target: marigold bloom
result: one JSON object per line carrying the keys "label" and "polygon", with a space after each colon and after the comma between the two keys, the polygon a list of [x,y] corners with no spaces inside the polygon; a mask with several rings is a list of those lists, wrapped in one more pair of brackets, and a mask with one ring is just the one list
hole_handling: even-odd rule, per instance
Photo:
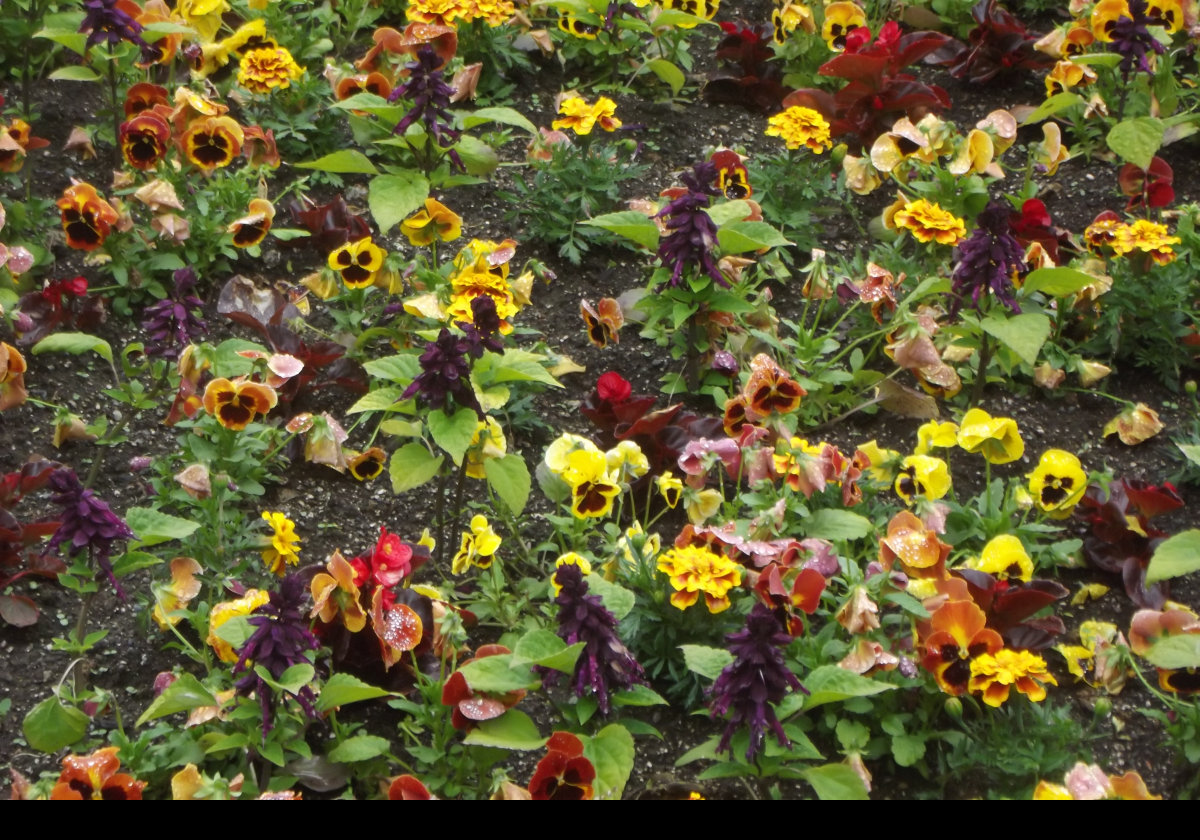
{"label": "marigold bloom", "polygon": [[493,530],[485,516],[476,514],[471,521],[469,530],[463,532],[461,546],[452,561],[452,573],[456,575],[462,574],[472,565],[482,569],[489,569],[493,561],[495,553],[501,545],[501,537]]}
{"label": "marigold bloom", "polygon": [[832,147],[829,124],[823,116],[814,109],[798,106],[791,106],[786,110],[771,117],[768,121],[768,127],[765,131],[765,135],[782,138],[790,151],[804,146],[816,154],[820,154]]}
{"label": "marigold bloom", "polygon": [[241,379],[233,381],[223,378],[218,378],[209,382],[204,392],[203,403],[206,412],[215,417],[224,427],[234,431],[244,430],[255,418],[257,414],[267,414],[277,403],[278,397],[275,390],[266,385]]}
{"label": "marigold bloom", "polygon": [[1043,453],[1036,468],[1027,476],[1029,480],[1028,489],[1038,507],[1053,516],[1065,515],[1079,502],[1087,488],[1087,477],[1077,456],[1063,450],[1051,449]]}
{"label": "marigold bloom", "polygon": [[866,25],[866,14],[856,3],[841,0],[828,4],[824,10],[824,21],[822,27],[822,36],[831,51],[840,52],[845,49],[847,35],[854,29]]}
{"label": "marigold bloom", "polygon": [[217,634],[219,627],[234,617],[250,615],[254,611],[269,602],[269,592],[251,588],[239,599],[216,604],[212,607],[209,617],[209,628],[206,641],[214,650],[220,660],[229,663],[237,663],[238,657],[231,645]]}
{"label": "marigold bloom", "polygon": [[306,71],[297,64],[288,50],[282,47],[274,46],[247,50],[241,57],[238,75],[238,83],[254,93],[267,94],[276,89],[284,89],[290,86],[292,80],[297,79]]}
{"label": "marigold bloom", "polygon": [[1054,676],[1047,671],[1046,662],[1042,657],[1025,650],[1015,651],[1005,647],[993,653],[982,654],[971,661],[969,688],[972,692],[982,692],[982,700],[990,706],[999,707],[1008,699],[1012,686],[1035,702],[1046,699],[1045,683],[1057,685]]}
{"label": "marigold bloom", "polygon": [[69,246],[80,250],[91,251],[101,247],[119,218],[117,211],[107,202],[98,195],[94,187],[86,183],[76,183],[66,189],[57,203]]}
{"label": "marigold bloom", "polygon": [[958,443],[967,452],[981,454],[990,464],[1005,464],[1019,459],[1024,453],[1024,444],[1015,420],[1011,418],[993,418],[984,410],[976,408],[967,412],[964,416],[958,432]]}
{"label": "marigold bloom", "polygon": [[260,198],[250,199],[247,214],[231,223],[227,228],[227,232],[233,235],[233,246],[241,248],[247,248],[261,243],[271,228],[275,214],[275,208],[270,201]]}
{"label": "marigold bloom", "polygon": [[661,554],[657,563],[657,569],[667,574],[675,591],[670,598],[671,604],[682,611],[696,603],[700,594],[704,594],[708,610],[713,614],[725,611],[731,604],[728,594],[731,589],[741,584],[741,566],[729,558],[698,546],[675,547]]}
{"label": "marigold bloom", "polygon": [[448,243],[460,237],[462,230],[462,218],[433,198],[426,198],[423,209],[401,222],[400,228],[412,245],[419,247],[430,245],[436,238]]}
{"label": "marigold bloom", "polygon": [[1125,256],[1135,251],[1146,253],[1159,265],[1168,264],[1176,258],[1171,246],[1180,244],[1181,238],[1168,235],[1166,224],[1140,219],[1132,223],[1118,227],[1112,246],[1117,255]]}
{"label": "marigold bloom", "polygon": [[70,755],[63,758],[63,770],[50,795],[50,800],[141,800],[145,782],[138,781],[128,774],[116,773],[120,766],[117,747],[105,747],[87,756]]}
{"label": "marigold bloom", "polygon": [[385,259],[387,252],[375,245],[369,236],[353,242],[348,242],[330,253],[327,262],[329,267],[340,274],[345,285],[352,289],[364,288],[372,284]]}
{"label": "marigold bloom", "polygon": [[940,459],[923,455],[913,455],[905,458],[902,462],[894,483],[895,492],[906,504],[911,505],[916,497],[921,497],[931,501],[943,498],[949,491],[951,484],[947,463]]}
{"label": "marigold bloom", "polygon": [[589,135],[596,125],[608,132],[613,132],[622,125],[621,120],[615,117],[616,103],[606,97],[599,97],[594,105],[590,105],[580,96],[572,96],[563,100],[558,111],[565,118],[552,122],[552,128],[560,130],[569,128],[581,136]]}
{"label": "marigold bloom", "polygon": [[242,127],[232,118],[225,116],[213,116],[192,121],[182,136],[180,141],[185,155],[191,163],[209,173],[216,169],[229,165],[241,152],[244,135]]}
{"label": "marigold bloom", "polygon": [[270,545],[262,553],[263,561],[271,572],[280,577],[284,574],[286,565],[297,565],[299,561],[298,550],[300,546],[300,541],[295,532],[295,523],[282,512],[263,512],[262,517],[270,526],[273,532],[270,538]]}
{"label": "marigold bloom", "polygon": [[405,11],[406,18],[410,21],[416,23],[447,26],[454,26],[454,20],[461,18],[467,18],[470,13],[470,4],[465,0],[410,0]]}
{"label": "marigold bloom", "polygon": [[894,214],[893,221],[895,227],[907,229],[920,241],[926,243],[933,241],[946,245],[954,245],[966,235],[965,226],[963,220],[942,209],[939,204],[930,202],[924,199],[918,199],[907,203]]}

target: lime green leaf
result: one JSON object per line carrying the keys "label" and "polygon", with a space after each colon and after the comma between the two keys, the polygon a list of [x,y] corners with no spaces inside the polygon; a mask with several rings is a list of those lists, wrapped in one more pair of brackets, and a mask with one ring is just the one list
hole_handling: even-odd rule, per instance
{"label": "lime green leaf", "polygon": [[535,630],[528,633],[517,642],[512,657],[513,666],[538,665],[565,673],[571,673],[586,643],[580,642],[569,646],[554,633],[548,630]]}
{"label": "lime green leaf", "polygon": [[463,124],[466,129],[490,122],[514,126],[522,129],[533,136],[538,134],[537,127],[523,115],[514,109],[506,107],[489,107],[480,109],[464,117]]}
{"label": "lime green leaf", "polygon": [[340,706],[371,699],[390,696],[392,692],[368,684],[349,674],[339,673],[331,675],[322,688],[315,706],[319,712],[327,712]]}
{"label": "lime green leaf", "polygon": [[150,546],[173,540],[186,539],[200,527],[199,522],[171,515],[149,508],[134,507],[127,510],[125,518],[126,522],[143,546]]}
{"label": "lime green leaf", "polygon": [[398,437],[419,437],[423,432],[423,424],[418,421],[412,421],[396,419],[392,418],[381,422],[379,428],[382,433]]}
{"label": "lime green leaf", "polygon": [[1146,577],[1147,584],[1185,575],[1200,569],[1200,530],[1190,529],[1169,537],[1157,546],[1147,568]]}
{"label": "lime green leaf", "polygon": [[748,201],[739,199],[723,201],[712,206],[705,211],[716,226],[720,227],[741,221],[751,214],[752,209]]}
{"label": "lime green leaf", "polygon": [[220,705],[216,697],[195,677],[188,673],[182,673],[160,695],[153,700],[136,722],[139,727],[152,720],[176,713],[203,707],[211,707]]}
{"label": "lime green leaf", "polygon": [[854,697],[865,697],[893,690],[896,686],[880,682],[851,672],[834,665],[823,665],[813,670],[802,681],[809,694],[804,699],[803,709],[807,710],[832,702],[838,702]]}
{"label": "lime green leaf", "polygon": [[1125,161],[1132,163],[1142,169],[1148,169],[1153,158],[1162,144],[1165,128],[1163,121],[1153,117],[1137,117],[1122,120],[1111,129],[1106,139],[1107,146]]}
{"label": "lime green leaf", "polygon": [[24,718],[22,730],[28,745],[34,749],[47,753],[53,753],[78,741],[86,734],[90,719],[85,713],[76,708],[63,705],[55,695],[37,704]]}
{"label": "lime green leaf", "polygon": [[501,654],[477,659],[462,666],[459,671],[473,690],[483,692],[506,692],[534,688],[540,684],[539,679],[531,673],[529,665],[525,663],[514,667],[512,654]]}
{"label": "lime green leaf", "polygon": [[481,140],[469,135],[463,135],[455,145],[455,149],[458,153],[468,174],[474,176],[485,176],[495,171],[499,164],[499,157],[496,150]]}
{"label": "lime green leaf", "polygon": [[668,701],[648,686],[640,685],[635,685],[627,689],[615,693],[612,698],[614,705],[637,707],[645,707],[659,705],[668,705]]}
{"label": "lime green leaf", "polygon": [[546,742],[529,716],[517,709],[510,709],[502,715],[491,720],[481,722],[465,736],[464,743],[469,745],[490,746],[504,749],[528,751],[542,748]]}
{"label": "lime green leaf", "polygon": [[633,737],[621,724],[610,724],[586,742],[584,753],[591,760],[596,771],[594,790],[596,799],[620,799],[634,766],[635,750]]}
{"label": "lime green leaf", "polygon": [[926,742],[924,738],[914,735],[902,734],[893,737],[891,746],[893,756],[897,764],[902,767],[912,767],[924,757],[926,752]]}
{"label": "lime green leaf", "polygon": [[727,650],[697,645],[685,645],[679,646],[683,653],[686,666],[693,672],[715,681],[723,670],[734,661],[734,657]]}
{"label": "lime green leaf", "polygon": [[366,394],[358,400],[346,411],[347,415],[369,411],[388,410],[396,408],[404,389],[397,387],[385,387],[377,389]]}
{"label": "lime green leaf", "polygon": [[657,249],[659,241],[659,231],[653,220],[643,213],[635,211],[621,211],[595,217],[581,222],[581,224],[602,228],[632,241],[650,250]]}
{"label": "lime green leaf", "polygon": [[636,596],[632,591],[624,587],[606,580],[601,576],[593,573],[587,576],[587,580],[590,592],[599,596],[603,604],[619,621],[626,617],[632,610],[636,603]]}
{"label": "lime green leaf", "polygon": [[1057,114],[1062,111],[1075,106],[1085,104],[1086,100],[1078,94],[1070,92],[1062,92],[1049,97],[1025,119],[1022,125],[1031,125],[1042,121]]}
{"label": "lime green leaf", "polygon": [[54,81],[65,80],[69,81],[92,82],[100,81],[101,76],[90,68],[80,65],[72,65],[59,68],[50,73],[47,78]]}
{"label": "lime green leaf", "polygon": [[407,386],[420,374],[420,368],[418,356],[411,354],[389,356],[367,362],[363,365],[366,371],[373,377],[390,381]]}
{"label": "lime green leaf", "polygon": [[255,627],[249,623],[249,616],[232,616],[213,631],[217,637],[229,644],[235,650],[243,646],[255,631]]}
{"label": "lime green leaf", "polygon": [[719,227],[717,237],[721,252],[725,254],[735,254],[758,250],[762,248],[785,246],[793,244],[769,223],[758,221],[738,221]]}
{"label": "lime green leaf", "polygon": [[479,423],[478,416],[473,409],[459,407],[453,414],[448,415],[441,409],[433,410],[427,419],[429,430],[436,444],[448,453],[456,463],[460,463],[473,438]]}
{"label": "lime green leaf", "polygon": [[344,739],[326,754],[329,760],[340,763],[349,763],[368,760],[388,754],[390,749],[390,743],[386,738],[369,735],[358,735]]}
{"label": "lime green leaf", "polygon": [[523,511],[530,495],[531,485],[531,477],[524,460],[520,455],[510,454],[499,458],[488,459],[484,461],[484,472],[489,485],[513,514],[518,517]]}
{"label": "lime green leaf", "polygon": [[389,462],[389,471],[393,492],[398,494],[423,485],[437,475],[444,460],[443,456],[434,456],[422,443],[412,442],[401,447],[393,453]]}
{"label": "lime green leaf", "polygon": [[371,180],[368,192],[368,203],[372,214],[381,232],[385,233],[413,213],[422,208],[425,200],[429,195],[430,184],[420,173],[410,171],[401,173],[377,176]]}
{"label": "lime green leaf", "polygon": [[1019,356],[1025,362],[1031,366],[1036,365],[1039,352],[1050,334],[1051,325],[1048,317],[1040,313],[1024,313],[1016,315],[1004,316],[990,315],[981,322],[982,328]]}
{"label": "lime green leaf", "polygon": [[673,96],[678,96],[686,81],[685,76],[678,66],[664,59],[659,58],[649,61],[646,66],[662,81],[670,87]]}
{"label": "lime green leaf", "polygon": [[852,768],[844,764],[828,764],[803,770],[802,775],[814,789],[821,800],[847,800],[864,801],[869,800],[869,794],[862,780]]}
{"label": "lime green leaf", "polygon": [[821,509],[802,521],[807,537],[829,540],[850,540],[863,538],[872,532],[873,527],[870,521],[864,517],[849,511],[836,509]]}
{"label": "lime green leaf", "polygon": [[503,354],[488,353],[485,360],[491,364],[490,376],[486,379],[491,384],[515,381],[535,381],[554,387],[563,387],[549,372],[543,363],[548,361],[547,356],[518,348],[507,349]]}
{"label": "lime green leaf", "polygon": [[364,174],[375,175],[379,172],[374,165],[362,152],[351,149],[344,149],[323,156],[316,160],[293,164],[298,168],[311,169],[319,171],[342,174]]}
{"label": "lime green leaf", "polygon": [[31,351],[34,356],[46,352],[64,352],[76,355],[91,351],[96,353],[111,364],[113,360],[113,353],[108,342],[95,336],[76,332],[64,332],[52,334],[37,342],[33,347]]}
{"label": "lime green leaf", "polygon": [[1060,297],[1074,293],[1087,286],[1096,282],[1097,278],[1087,273],[1066,267],[1037,268],[1027,275],[1022,285],[1022,294],[1042,292],[1053,297]]}
{"label": "lime green leaf", "polygon": [[1163,669],[1192,668],[1200,667],[1200,634],[1189,633],[1160,638],[1141,656],[1155,666]]}

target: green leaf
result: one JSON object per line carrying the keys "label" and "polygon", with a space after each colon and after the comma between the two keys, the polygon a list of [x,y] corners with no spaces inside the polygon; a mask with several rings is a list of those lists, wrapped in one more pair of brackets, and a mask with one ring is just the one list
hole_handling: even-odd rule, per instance
{"label": "green leaf", "polygon": [[1075,64],[1104,67],[1108,69],[1115,69],[1123,59],[1119,53],[1113,52],[1111,53],[1095,53],[1072,56],[1070,60]]}
{"label": "green leaf", "polygon": [[418,421],[414,421],[402,420],[393,418],[384,421],[380,423],[379,428],[382,433],[398,437],[418,437],[422,435],[423,431],[423,425]]}
{"label": "green leaf", "polygon": [[254,368],[253,359],[240,355],[241,351],[251,351],[266,352],[266,348],[256,343],[240,339],[227,339],[217,346],[212,359],[212,363],[217,374],[224,377],[235,377],[249,374]]}
{"label": "green leaf", "polygon": [[101,79],[100,75],[88,67],[80,65],[71,65],[56,69],[47,76],[48,79],[55,81],[64,80],[86,82],[95,82]]}
{"label": "green leaf", "polygon": [[625,618],[632,610],[636,603],[636,596],[632,591],[624,587],[606,580],[601,576],[593,573],[586,577],[590,592],[599,596],[603,604],[619,621]]}
{"label": "green leaf", "polygon": [[1176,444],[1180,450],[1190,463],[1200,466],[1200,444],[1185,444],[1176,442]]}
{"label": "green leaf", "polygon": [[612,697],[613,704],[619,706],[644,707],[659,705],[669,705],[668,701],[648,686],[640,685],[634,685],[627,689],[615,693]]}
{"label": "green leaf", "polygon": [[512,664],[521,666],[538,665],[565,673],[573,673],[578,658],[586,645],[581,642],[569,646],[554,633],[548,630],[535,630],[529,632],[518,641],[512,655]]}
{"label": "green leaf", "polygon": [[63,705],[55,695],[37,704],[24,718],[22,730],[28,745],[34,749],[47,753],[53,753],[78,741],[86,734],[90,719],[85,713],[76,708]]}
{"label": "green leaf", "polygon": [[541,749],[545,744],[547,739],[543,737],[530,717],[520,710],[510,709],[502,715],[491,720],[481,722],[465,736],[463,744],[495,747],[503,749],[528,751]]}
{"label": "green leaf", "polygon": [[531,673],[529,665],[525,664],[514,667],[512,654],[499,654],[478,659],[462,666],[459,670],[472,690],[480,692],[506,692],[534,688],[540,684],[539,679]]}
{"label": "green leaf", "polygon": [[596,799],[620,799],[634,766],[635,749],[633,736],[621,724],[609,724],[585,743],[584,755],[591,760],[596,771],[594,790]]}
{"label": "green leaf", "polygon": [[199,522],[178,517],[150,508],[135,507],[126,510],[125,521],[143,546],[150,546],[173,540],[184,540],[201,527]]}
{"label": "green leaf", "polygon": [[873,527],[870,521],[864,517],[849,511],[837,509],[821,509],[802,521],[807,537],[829,540],[850,540],[863,538],[872,532]]}
{"label": "green leaf", "polygon": [[327,753],[328,760],[340,763],[350,763],[368,760],[389,754],[390,742],[386,738],[369,735],[356,735],[343,740]]}
{"label": "green leaf", "polygon": [[431,412],[427,419],[428,426],[435,443],[449,454],[456,464],[460,463],[470,445],[479,422],[478,416],[474,410],[460,407],[453,414],[447,415],[441,408]]}
{"label": "green leaf", "polygon": [[646,66],[662,81],[670,87],[673,96],[678,96],[686,80],[685,76],[678,66],[667,60],[659,58],[647,62]]}
{"label": "green leaf", "polygon": [[395,409],[404,389],[397,387],[383,387],[372,391],[366,394],[358,400],[347,410],[346,414],[353,414],[362,412]]}
{"label": "green leaf", "polygon": [[858,675],[834,665],[824,665],[815,669],[804,678],[803,683],[809,694],[804,699],[803,707],[806,711],[828,703],[838,702],[854,697],[866,697],[893,690],[897,687]]}
{"label": "green leaf", "polygon": [[1107,146],[1125,161],[1132,163],[1142,169],[1148,169],[1153,158],[1162,144],[1165,128],[1163,121],[1153,117],[1137,117],[1123,120],[1112,128],[1106,138]]}
{"label": "green leaf", "polygon": [[732,224],[745,219],[752,212],[748,201],[739,199],[723,201],[709,208],[705,211],[716,226],[720,227]]}
{"label": "green leaf", "polygon": [[1200,570],[1200,530],[1190,529],[1169,537],[1157,546],[1147,568],[1146,575],[1147,584],[1152,584],[1159,581],[1177,577]]}
{"label": "green leaf", "polygon": [[1022,285],[1021,291],[1023,295],[1039,291],[1053,297],[1060,297],[1074,293],[1087,286],[1096,282],[1096,278],[1084,272],[1066,267],[1037,268],[1027,275]]}
{"label": "green leaf", "polygon": [[362,152],[352,149],[344,149],[323,156],[317,160],[297,163],[295,167],[339,174],[361,174],[378,175],[378,170],[374,165]]}
{"label": "green leaf", "polygon": [[159,696],[155,698],[138,719],[136,725],[140,727],[149,721],[169,715],[198,708],[216,706],[220,705],[216,697],[194,676],[188,673],[182,673]]}
{"label": "green leaf", "polygon": [[31,351],[34,356],[46,352],[64,352],[76,355],[91,351],[96,353],[111,364],[113,360],[113,353],[108,342],[95,336],[76,332],[64,332],[51,334],[34,345]]}
{"label": "green leaf", "polygon": [[559,388],[563,387],[544,365],[548,360],[545,355],[512,347],[501,354],[488,353],[484,358],[490,365],[489,375],[485,377],[489,384],[495,384],[513,381],[533,381]]}
{"label": "green leaf", "polygon": [[523,512],[531,491],[531,477],[523,458],[515,453],[485,460],[483,465],[486,478],[489,485],[513,514],[518,517]]}
{"label": "green leaf", "polygon": [[302,663],[292,666],[285,670],[277,679],[272,677],[263,665],[255,665],[255,671],[266,683],[272,687],[290,694],[296,695],[312,681],[315,675],[315,669],[310,663]]}
{"label": "green leaf", "polygon": [[368,203],[373,217],[382,233],[386,233],[393,227],[423,206],[425,200],[429,195],[430,186],[428,180],[415,170],[394,174],[380,175],[371,180],[368,192]]}
{"label": "green leaf", "polygon": [[738,221],[720,227],[716,235],[722,254],[734,254],[758,250],[762,248],[786,246],[793,244],[771,225],[761,221]]}
{"label": "green leaf", "polygon": [[474,176],[485,176],[495,171],[499,164],[499,157],[497,151],[481,140],[469,135],[463,135],[454,146],[468,174]]}
{"label": "green leaf", "polygon": [[1075,106],[1085,104],[1086,100],[1078,94],[1066,91],[1049,97],[1025,119],[1022,125],[1031,125],[1042,121],[1057,114],[1062,111]]}
{"label": "green leaf", "polygon": [[869,794],[862,780],[852,768],[844,764],[836,763],[803,770],[801,775],[814,788],[820,800],[847,800],[864,801],[869,800]]}
{"label": "green leaf", "polygon": [[686,644],[679,646],[683,653],[686,666],[691,671],[712,680],[716,680],[725,667],[731,664],[734,660],[734,656],[726,650],[698,645],[690,645]]}
{"label": "green leaf", "polygon": [[420,373],[420,368],[418,356],[411,354],[389,356],[367,362],[362,366],[373,377],[382,379],[406,386],[412,382]]}
{"label": "green leaf", "polygon": [[1200,667],[1200,634],[1189,633],[1160,638],[1141,656],[1156,667],[1167,669]]}
{"label": "green leaf", "polygon": [[1024,313],[1016,315],[1006,316],[990,315],[980,322],[983,330],[997,339],[1016,354],[1030,366],[1036,365],[1039,352],[1050,334],[1051,325],[1048,317],[1040,313]]}
{"label": "green leaf", "polygon": [[126,552],[113,560],[112,564],[114,577],[121,578],[141,569],[154,567],[162,564],[164,560],[156,555],[147,552],[134,550]]}
{"label": "green leaf", "polygon": [[657,248],[660,236],[659,231],[653,220],[645,214],[635,211],[621,211],[600,216],[580,222],[580,224],[598,227],[628,239],[652,251]]}
{"label": "green leaf", "polygon": [[924,757],[926,752],[926,740],[918,735],[903,734],[892,737],[892,753],[897,764],[902,767],[912,767]]}
{"label": "green leaf", "polygon": [[532,135],[537,135],[538,131],[536,126],[522,114],[514,109],[506,107],[488,107],[477,110],[463,118],[464,128],[469,129],[489,122],[518,127]]}
{"label": "green leaf", "polygon": [[315,706],[318,712],[327,712],[340,706],[362,701],[392,695],[389,691],[366,683],[350,674],[338,673],[330,676],[322,688]]}
{"label": "green leaf", "polygon": [[255,630],[254,626],[250,624],[248,616],[233,616],[216,628],[214,632],[216,636],[229,644],[235,650],[243,646],[253,634]]}
{"label": "green leaf", "polygon": [[389,462],[389,473],[394,494],[399,494],[423,485],[437,475],[444,460],[444,456],[434,456],[425,445],[419,442],[411,442],[394,451]]}

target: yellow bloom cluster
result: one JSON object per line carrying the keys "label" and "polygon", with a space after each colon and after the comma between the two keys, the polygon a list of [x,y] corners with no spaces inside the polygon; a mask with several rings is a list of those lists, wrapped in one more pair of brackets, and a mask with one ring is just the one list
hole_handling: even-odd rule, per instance
{"label": "yellow bloom cluster", "polygon": [[1002,648],[993,654],[985,653],[971,660],[971,676],[968,690],[982,692],[982,700],[990,706],[999,707],[1008,699],[1012,686],[1035,702],[1046,698],[1045,683],[1057,685],[1055,678],[1048,672],[1045,659],[1029,651]]}
{"label": "yellow bloom cluster", "polygon": [[1167,225],[1140,218],[1133,223],[1117,227],[1112,247],[1115,253],[1120,256],[1125,256],[1135,251],[1147,254],[1159,265],[1168,264],[1176,258],[1171,246],[1181,243],[1180,237],[1168,235]]}
{"label": "yellow bloom cluster", "polygon": [[805,146],[818,155],[832,147],[829,124],[821,114],[814,109],[798,106],[793,106],[769,118],[765,135],[782,138],[790,151]]}
{"label": "yellow bloom cluster", "polygon": [[696,603],[700,594],[704,594],[709,612],[716,614],[730,607],[729,590],[741,584],[741,566],[729,558],[699,546],[686,546],[665,551],[658,560],[657,568],[669,576],[672,587],[676,590],[670,599],[673,606],[683,610]]}
{"label": "yellow bloom cluster", "polygon": [[270,571],[278,576],[283,576],[286,565],[297,565],[299,561],[298,552],[301,543],[295,531],[295,523],[282,512],[263,512],[262,517],[271,527],[273,532],[270,538],[270,544],[262,553],[263,559]]}
{"label": "yellow bloom cluster", "polygon": [[966,236],[964,221],[945,210],[938,204],[921,199],[906,203],[893,214],[892,221],[894,227],[909,230],[920,241],[926,243],[933,241],[945,245],[953,245]]}
{"label": "yellow bloom cluster", "polygon": [[264,47],[248,50],[242,55],[238,76],[238,83],[252,92],[265,94],[277,89],[283,89],[289,87],[292,80],[297,79],[306,72],[295,61],[287,49],[280,47]]}

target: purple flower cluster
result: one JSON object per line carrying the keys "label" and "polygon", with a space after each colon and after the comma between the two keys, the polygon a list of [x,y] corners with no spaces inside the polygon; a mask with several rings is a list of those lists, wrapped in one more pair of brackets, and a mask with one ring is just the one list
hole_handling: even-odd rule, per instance
{"label": "purple flower cluster", "polygon": [[1121,15],[1113,25],[1111,32],[1110,50],[1122,56],[1119,68],[1126,79],[1135,68],[1148,73],[1152,71],[1148,56],[1149,51],[1162,55],[1165,51],[1165,46],[1147,29],[1148,25],[1161,24],[1161,20],[1148,16],[1146,0],[1128,0],[1129,16]]}
{"label": "purple flower cluster", "polygon": [[617,620],[611,611],[604,607],[599,596],[588,595],[589,587],[578,564],[564,564],[556,570],[554,580],[562,589],[554,601],[558,606],[559,635],[569,646],[584,641],[585,646],[577,662],[573,680],[575,696],[595,695],[601,713],[607,715],[610,710],[610,695],[614,691],[645,683],[643,669],[616,634]]}
{"label": "purple flower cluster", "polygon": [[145,307],[142,326],[149,334],[147,354],[173,360],[178,357],[183,347],[194,342],[207,332],[207,324],[195,313],[203,308],[204,302],[191,292],[198,280],[193,268],[187,267],[173,272],[174,288],[168,298]]}
{"label": "purple flower cluster", "polygon": [[460,321],[455,324],[463,332],[467,342],[467,354],[473,359],[479,359],[487,349],[498,354],[505,350],[500,337],[501,322],[494,298],[488,295],[480,295],[470,300],[473,322]]}
{"label": "purple flower cluster", "polygon": [[717,228],[706,211],[712,198],[721,194],[715,185],[717,170],[713,162],[705,161],[696,165],[693,171],[681,176],[687,192],[670,202],[655,217],[663,218],[669,232],[661,239],[658,249],[659,260],[663,266],[671,268],[672,275],[665,285],[676,287],[681,284],[685,270],[695,265],[721,287],[729,287],[721,273],[714,257],[714,249],[717,239]]}
{"label": "purple flower cluster", "polygon": [[84,0],[85,17],[78,32],[87,32],[86,48],[90,48],[105,41],[111,49],[124,40],[141,48],[143,62],[148,64],[156,61],[162,56],[161,49],[145,41],[141,34],[144,28],[127,13],[118,7],[118,0]]}
{"label": "purple flower cluster", "polygon": [[978,310],[985,294],[989,291],[1009,309],[1019,314],[1020,309],[1014,297],[1013,274],[1027,270],[1022,247],[1010,230],[1011,209],[1002,201],[992,201],[977,218],[977,228],[957,249],[958,262],[952,277],[952,293],[954,297],[950,307],[951,316],[955,315],[969,296],[972,307]]}
{"label": "purple flower cluster", "polygon": [[[417,51],[417,60],[406,65],[409,74],[406,80],[395,88],[387,100],[391,102],[404,98],[412,101],[412,106],[394,129],[394,134],[403,135],[410,126],[419,121],[423,123],[426,131],[439,148],[448,148],[458,141],[461,132],[452,127],[453,117],[447,109],[456,90],[445,81],[439,58],[431,46],[425,44]],[[456,150],[450,148],[449,157],[454,168],[458,171],[465,171],[465,167]]]}
{"label": "purple flower cluster", "polygon": [[467,338],[456,334],[447,328],[443,328],[436,339],[428,343],[419,360],[422,371],[400,397],[404,400],[418,395],[432,409],[445,409],[451,397],[458,405],[474,409],[481,418],[484,413],[476,397],[470,381],[470,367],[467,354],[474,348],[472,342]]}
{"label": "purple flower cluster", "polygon": [[51,500],[62,509],[61,520],[47,547],[47,551],[57,551],[62,544],[69,544],[69,554],[74,555],[86,547],[91,558],[105,575],[122,599],[126,597],[115,577],[110,559],[114,542],[135,538],[134,534],[124,521],[113,512],[110,507],[90,490],[85,489],[71,469],[59,469],[49,478],[49,485],[55,493]]}
{"label": "purple flower cluster", "polygon": [[790,743],[771,705],[783,699],[789,688],[807,692],[785,663],[783,650],[791,641],[791,637],[782,627],[772,611],[762,603],[756,603],[748,617],[745,629],[727,636],[728,648],[736,660],[724,669],[710,690],[710,713],[715,717],[733,710],[718,747],[718,752],[731,752],[731,740],[738,727],[745,723],[749,728],[750,738],[746,758],[751,763],[762,748],[768,727],[774,732],[780,744],[786,748]]}
{"label": "purple flower cluster", "polygon": [[[284,578],[278,590],[270,592],[269,603],[261,607],[248,621],[256,629],[238,651],[238,660],[233,670],[233,676],[243,675],[235,684],[238,693],[244,696],[256,691],[262,709],[264,739],[271,726],[271,688],[253,669],[260,665],[277,681],[289,667],[310,662],[307,652],[320,649],[320,642],[311,631],[307,611],[308,575],[299,571]],[[315,695],[309,686],[303,686],[295,696],[310,718],[317,716],[313,703]]]}

